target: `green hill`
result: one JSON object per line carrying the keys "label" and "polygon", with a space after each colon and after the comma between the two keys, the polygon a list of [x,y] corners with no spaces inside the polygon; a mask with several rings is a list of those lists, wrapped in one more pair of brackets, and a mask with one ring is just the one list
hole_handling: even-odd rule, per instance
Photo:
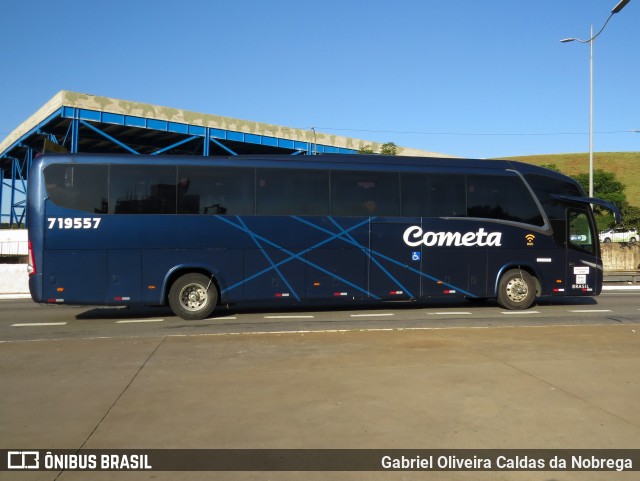
{"label": "green hill", "polygon": [[[640,152],[612,152],[606,153],[594,152],[594,169],[601,169],[615,174],[617,179],[625,185],[625,192],[627,200],[633,206],[640,207]],[[509,159],[537,165],[546,165],[555,164],[562,173],[572,176],[581,173],[588,173],[589,165],[589,153],[570,153],[568,154],[536,155],[517,157],[509,157]],[[598,197],[597,191],[593,194]]]}

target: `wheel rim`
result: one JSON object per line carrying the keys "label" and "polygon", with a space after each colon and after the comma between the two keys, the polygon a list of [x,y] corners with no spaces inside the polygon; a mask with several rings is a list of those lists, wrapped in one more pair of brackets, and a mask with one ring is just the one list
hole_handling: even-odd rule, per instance
{"label": "wheel rim", "polygon": [[179,298],[182,307],[187,310],[193,312],[200,310],[207,304],[208,298],[206,289],[201,284],[193,283],[185,286],[180,292]]}
{"label": "wheel rim", "polygon": [[529,287],[525,280],[521,277],[512,279],[507,283],[506,290],[507,296],[509,300],[516,303],[523,302],[527,298],[529,291]]}

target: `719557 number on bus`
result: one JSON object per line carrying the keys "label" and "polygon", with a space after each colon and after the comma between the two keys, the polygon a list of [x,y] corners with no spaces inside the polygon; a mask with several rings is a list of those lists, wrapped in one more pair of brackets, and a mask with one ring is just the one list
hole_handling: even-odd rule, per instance
{"label": "719557 number on bus", "polygon": [[82,218],[78,217],[74,218],[68,217],[63,218],[61,217],[51,217],[47,218],[48,224],[48,229],[98,229],[101,219],[102,218],[87,218],[89,217]]}

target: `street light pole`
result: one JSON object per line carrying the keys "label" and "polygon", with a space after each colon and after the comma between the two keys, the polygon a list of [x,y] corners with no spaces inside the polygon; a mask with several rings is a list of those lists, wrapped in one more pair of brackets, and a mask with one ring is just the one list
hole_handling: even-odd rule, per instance
{"label": "street light pole", "polygon": [[594,169],[593,154],[593,104],[594,106],[593,97],[593,45],[594,41],[602,32],[614,14],[618,13],[628,4],[630,0],[620,0],[612,10],[609,16],[597,34],[593,35],[593,25],[591,25],[590,34],[590,38],[587,40],[581,40],[577,38],[566,38],[559,41],[565,43],[576,41],[582,43],[589,43],[590,47],[590,92],[589,125],[589,197],[594,197],[593,186]]}
{"label": "street light pole", "polygon": [[593,35],[593,25],[591,25],[590,34],[591,38],[590,45],[590,98],[589,141],[589,197],[594,198],[594,179],[593,144],[593,135],[594,131],[593,126],[593,112],[594,108],[593,95],[594,88],[593,87],[593,46],[594,42]]}

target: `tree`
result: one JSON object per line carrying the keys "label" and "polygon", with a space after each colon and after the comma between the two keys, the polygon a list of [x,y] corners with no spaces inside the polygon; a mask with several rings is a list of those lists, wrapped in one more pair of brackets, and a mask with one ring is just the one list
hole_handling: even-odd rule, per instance
{"label": "tree", "polygon": [[381,148],[381,155],[389,155],[393,156],[397,155],[397,145],[393,142],[388,142],[384,144],[383,144]]}
{"label": "tree", "polygon": [[626,227],[640,229],[640,208],[635,206],[629,205],[622,209],[622,214],[623,222]]}
{"label": "tree", "polygon": [[371,145],[366,145],[361,147],[358,150],[358,154],[375,154]]}
{"label": "tree", "polygon": [[[382,145],[380,151],[380,155],[390,155],[394,156],[397,155],[397,145],[393,142],[388,142],[383,144]],[[375,154],[373,147],[370,145],[364,145],[358,149],[358,154]]]}
{"label": "tree", "polygon": [[[593,183],[594,196],[613,203],[621,209],[625,208],[628,204],[626,197],[624,184],[616,179],[615,174],[600,169],[594,170]],[[589,190],[589,175],[585,173],[579,174],[574,177],[582,186],[587,193]]]}
{"label": "tree", "polygon": [[[615,174],[599,169],[595,169],[593,179],[593,188],[595,197],[611,202],[619,208],[623,217],[624,224],[629,227],[636,225],[640,219],[640,209],[632,206],[628,203],[625,192],[625,185],[621,182],[617,180]],[[616,222],[610,212],[604,209],[594,206],[594,211],[596,215],[596,220],[599,231],[614,226]],[[587,193],[589,189],[589,175],[586,173],[579,174],[574,177],[582,186]]]}

